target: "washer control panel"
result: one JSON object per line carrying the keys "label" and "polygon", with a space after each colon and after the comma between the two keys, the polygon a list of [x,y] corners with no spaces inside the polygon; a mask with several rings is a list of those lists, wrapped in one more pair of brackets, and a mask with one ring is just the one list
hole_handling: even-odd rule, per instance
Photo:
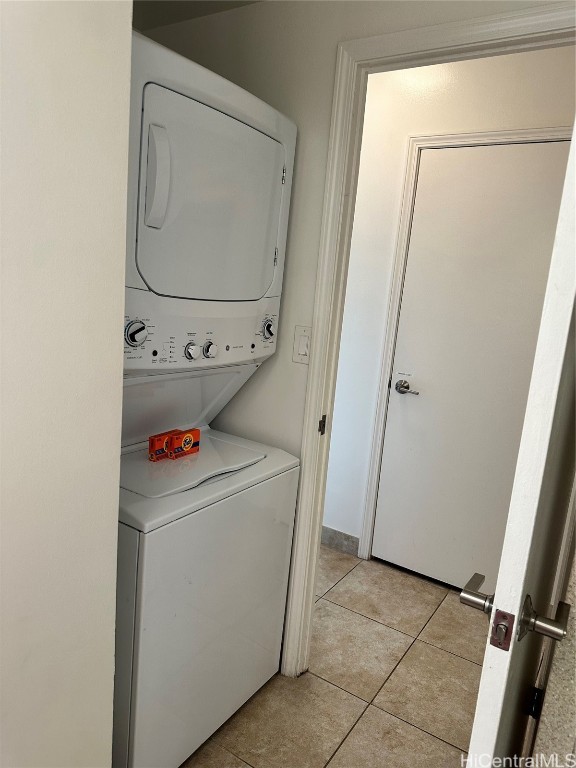
{"label": "washer control panel", "polygon": [[220,303],[214,302],[195,302],[156,296],[147,292],[128,288],[124,332],[124,368],[127,373],[142,373],[180,371],[246,363],[263,360],[275,352],[278,320],[279,298],[272,298],[257,302]]}

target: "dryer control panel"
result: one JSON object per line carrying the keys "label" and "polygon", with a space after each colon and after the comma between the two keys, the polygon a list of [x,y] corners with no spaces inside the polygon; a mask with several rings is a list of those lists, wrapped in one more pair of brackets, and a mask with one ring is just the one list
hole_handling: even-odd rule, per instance
{"label": "dryer control panel", "polygon": [[158,296],[152,293],[135,289],[127,289],[127,295],[124,334],[124,371],[142,374],[193,370],[262,361],[275,352],[278,321],[279,298],[269,298],[264,301],[227,303],[215,302],[199,302]]}

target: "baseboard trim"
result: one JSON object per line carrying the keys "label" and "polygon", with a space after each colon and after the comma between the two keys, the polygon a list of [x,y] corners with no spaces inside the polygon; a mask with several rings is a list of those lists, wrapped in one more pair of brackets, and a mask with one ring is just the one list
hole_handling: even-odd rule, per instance
{"label": "baseboard trim", "polygon": [[351,555],[358,556],[359,538],[346,533],[341,532],[326,526],[322,526],[321,543],[325,545]]}

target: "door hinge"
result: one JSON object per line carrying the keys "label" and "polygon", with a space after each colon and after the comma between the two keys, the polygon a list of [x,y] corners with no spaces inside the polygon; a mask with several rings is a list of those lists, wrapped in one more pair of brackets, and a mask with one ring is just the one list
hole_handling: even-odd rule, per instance
{"label": "door hinge", "polygon": [[286,178],[286,167],[283,167],[282,176],[282,184],[285,184]]}
{"label": "door hinge", "polygon": [[545,689],[534,686],[532,686],[527,693],[524,704],[524,713],[529,716],[537,720],[540,718],[542,712],[545,694]]}
{"label": "door hinge", "polygon": [[324,414],[320,420],[319,422],[318,431],[320,435],[324,435],[325,434],[326,426],[326,414]]}
{"label": "door hinge", "polygon": [[278,261],[278,248],[275,248],[274,259],[274,266],[276,266]]}

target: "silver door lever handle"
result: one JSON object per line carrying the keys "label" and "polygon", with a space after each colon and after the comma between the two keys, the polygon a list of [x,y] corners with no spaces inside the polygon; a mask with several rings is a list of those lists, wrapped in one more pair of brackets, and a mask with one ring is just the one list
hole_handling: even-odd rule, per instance
{"label": "silver door lever handle", "polygon": [[571,605],[561,601],[558,604],[555,618],[553,619],[538,615],[534,609],[530,595],[526,595],[519,626],[518,639],[520,640],[530,631],[546,636],[555,640],[560,641],[566,637],[568,625],[568,621]]}
{"label": "silver door lever handle", "polygon": [[408,394],[417,395],[421,394],[417,391],[410,390],[410,385],[408,381],[404,380],[398,380],[395,385],[395,389],[398,393],[403,394]]}
{"label": "silver door lever handle", "polygon": [[485,580],[485,576],[476,572],[463,588],[460,594],[460,602],[471,607],[478,609],[489,615],[493,608],[494,595],[489,595],[478,591],[480,587]]}

